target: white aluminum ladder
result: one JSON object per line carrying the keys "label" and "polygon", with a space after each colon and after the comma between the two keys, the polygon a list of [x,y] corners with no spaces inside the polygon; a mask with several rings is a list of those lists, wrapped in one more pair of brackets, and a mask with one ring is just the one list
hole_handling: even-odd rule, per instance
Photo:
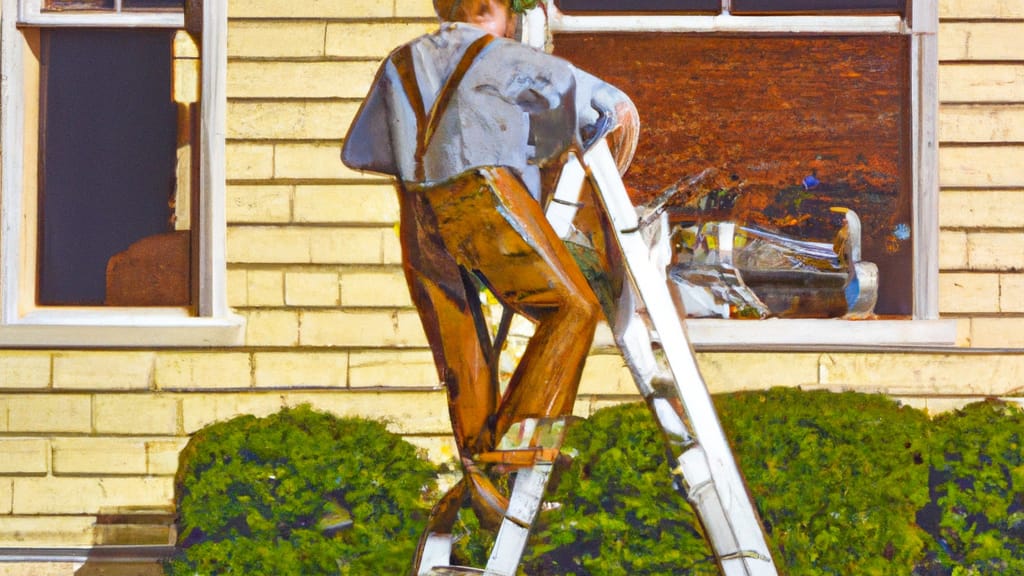
{"label": "white aluminum ladder", "polygon": [[[704,527],[707,538],[724,576],[778,576],[761,524],[725,436],[697,364],[679,313],[666,284],[664,274],[649,257],[649,247],[641,235],[643,224],[626,190],[606,141],[601,139],[579,158],[572,154],[561,175],[553,202],[548,207],[547,216],[557,234],[564,239],[569,235],[584,179],[591,179],[611,224],[613,234],[621,251],[628,275],[658,337],[688,421],[692,439],[678,455],[676,474],[682,477],[686,495]],[[538,462],[534,467],[521,470],[514,486],[508,509],[485,569],[445,566],[442,558],[424,562],[422,574],[445,576],[460,574],[483,574],[489,576],[515,576],[529,533],[538,512],[551,469],[550,462]],[[451,547],[443,546],[441,556],[447,556]]]}
{"label": "white aluminum ladder", "polygon": [[[585,176],[590,178],[611,224],[612,231],[621,251],[629,278],[645,308],[661,345],[689,423],[694,441],[678,458],[679,469],[685,482],[687,495],[703,525],[709,542],[725,576],[776,576],[777,572],[759,519],[720,424],[709,394],[698,367],[679,312],[664,279],[664,273],[649,259],[649,247],[641,235],[642,222],[626,190],[606,141],[602,138],[583,154],[582,164],[573,157],[563,172],[558,192],[579,190]],[[566,211],[560,219],[549,216],[556,228],[571,222],[575,201],[563,198],[551,204],[554,210]]]}

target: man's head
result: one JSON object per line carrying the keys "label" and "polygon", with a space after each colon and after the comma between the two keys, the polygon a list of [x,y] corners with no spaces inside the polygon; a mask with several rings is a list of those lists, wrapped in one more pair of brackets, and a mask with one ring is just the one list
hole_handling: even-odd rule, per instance
{"label": "man's head", "polygon": [[433,0],[436,13],[442,21],[459,22],[465,22],[484,29],[493,35],[501,37],[511,37],[514,32],[515,24],[515,19],[513,11],[513,4],[519,5],[513,0]]}

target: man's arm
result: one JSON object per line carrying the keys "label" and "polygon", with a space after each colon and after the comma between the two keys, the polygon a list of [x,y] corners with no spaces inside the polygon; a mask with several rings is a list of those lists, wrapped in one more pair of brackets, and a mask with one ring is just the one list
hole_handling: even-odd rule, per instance
{"label": "man's arm", "polygon": [[577,86],[576,103],[581,142],[588,144],[607,136],[620,173],[624,174],[634,155],[639,134],[639,117],[635,106],[627,94],[610,84],[576,67],[572,67]]}
{"label": "man's arm", "polygon": [[344,164],[350,168],[394,175],[398,174],[395,152],[391,144],[390,124],[391,116],[387,97],[392,89],[393,67],[388,59],[379,69],[369,93],[363,102],[344,140],[341,157]]}

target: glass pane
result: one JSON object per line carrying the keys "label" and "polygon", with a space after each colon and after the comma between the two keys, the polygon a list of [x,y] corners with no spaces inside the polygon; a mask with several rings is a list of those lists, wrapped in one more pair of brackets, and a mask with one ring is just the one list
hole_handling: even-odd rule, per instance
{"label": "glass pane", "polygon": [[732,9],[733,13],[827,13],[831,12],[842,13],[875,13],[904,14],[905,0],[733,0]]}
{"label": "glass pane", "polygon": [[184,9],[184,0],[123,0],[122,5],[125,11],[147,10],[160,9],[176,10],[180,11]]}
{"label": "glass pane", "polygon": [[179,109],[171,99],[171,44],[174,31],[140,30],[51,29],[43,31],[40,164],[38,302],[44,305],[111,305],[110,283],[123,285],[126,276],[136,293],[163,295],[154,300],[120,297],[115,302],[122,305],[186,305],[190,298],[189,233],[176,226],[175,198]]}
{"label": "glass pane", "polygon": [[[909,39],[899,35],[845,35],[759,36],[657,33],[567,33],[554,35],[554,53],[626,90],[638,107],[642,128],[638,149],[624,180],[636,204],[652,200],[667,186],[711,168],[716,174],[673,198],[667,210],[674,223],[728,221],[772,229],[789,238],[832,244],[844,216],[831,210],[832,206],[854,210],[862,221],[862,259],[878,265],[880,294],[875,311],[880,315],[906,316],[912,312],[912,194],[910,142]],[[609,54],[630,55],[611,59]]]}
{"label": "glass pane", "polygon": [[612,12],[619,13],[655,12],[683,13],[706,12],[719,12],[721,8],[721,0],[633,0],[626,2],[619,0],[556,0],[556,4],[561,11],[567,13],[585,13],[589,12],[598,13]]}
{"label": "glass pane", "polygon": [[114,10],[114,0],[46,0],[43,7],[43,11],[85,10]]}

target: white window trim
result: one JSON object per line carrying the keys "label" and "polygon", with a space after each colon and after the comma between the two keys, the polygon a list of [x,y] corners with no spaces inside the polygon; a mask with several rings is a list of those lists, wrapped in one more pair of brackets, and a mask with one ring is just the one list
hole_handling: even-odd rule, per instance
{"label": "white window trim", "polygon": [[703,319],[687,320],[687,328],[692,343],[699,348],[786,347],[801,349],[820,347],[861,347],[952,346],[957,343],[957,321],[939,319],[938,288],[939,200],[937,127],[938,111],[938,0],[909,0],[912,22],[896,16],[805,16],[801,15],[737,16],[726,11],[717,15],[602,15],[574,16],[561,13],[552,0],[546,0],[547,21],[537,11],[524,22],[524,42],[541,46],[551,33],[630,31],[711,33],[716,32],[839,33],[897,33],[911,36],[911,78],[914,248],[913,257],[913,314],[910,320],[774,319],[758,321]]}
{"label": "white window trim", "polygon": [[44,0],[20,0],[18,8],[18,22],[23,25],[36,26],[66,26],[70,25],[82,27],[139,27],[162,28],[182,28],[184,24],[184,17],[181,11],[122,12],[118,11],[44,11],[42,7]]}
{"label": "white window trim", "polygon": [[[2,0],[0,7],[0,33],[2,37],[2,85],[0,89],[0,151],[2,158],[0,212],[0,346],[74,346],[79,347],[212,346],[241,344],[244,334],[244,320],[233,314],[227,303],[226,272],[226,177],[225,166],[227,27],[227,0],[207,0],[203,3],[202,80],[201,118],[204,126],[198,143],[201,151],[199,236],[200,240],[197,316],[182,308],[43,307],[34,305],[34,276],[25,240],[26,227],[37,225],[34,219],[24,213],[26,182],[35,174],[26,174],[23,138],[35,126],[28,126],[24,94],[27,63],[33,60],[19,26],[51,25],[50,14],[42,21],[28,17],[22,22],[16,18],[24,4],[18,0]],[[85,14],[66,12],[54,15],[62,26],[111,26],[114,17],[117,26],[183,27],[182,14]]]}

